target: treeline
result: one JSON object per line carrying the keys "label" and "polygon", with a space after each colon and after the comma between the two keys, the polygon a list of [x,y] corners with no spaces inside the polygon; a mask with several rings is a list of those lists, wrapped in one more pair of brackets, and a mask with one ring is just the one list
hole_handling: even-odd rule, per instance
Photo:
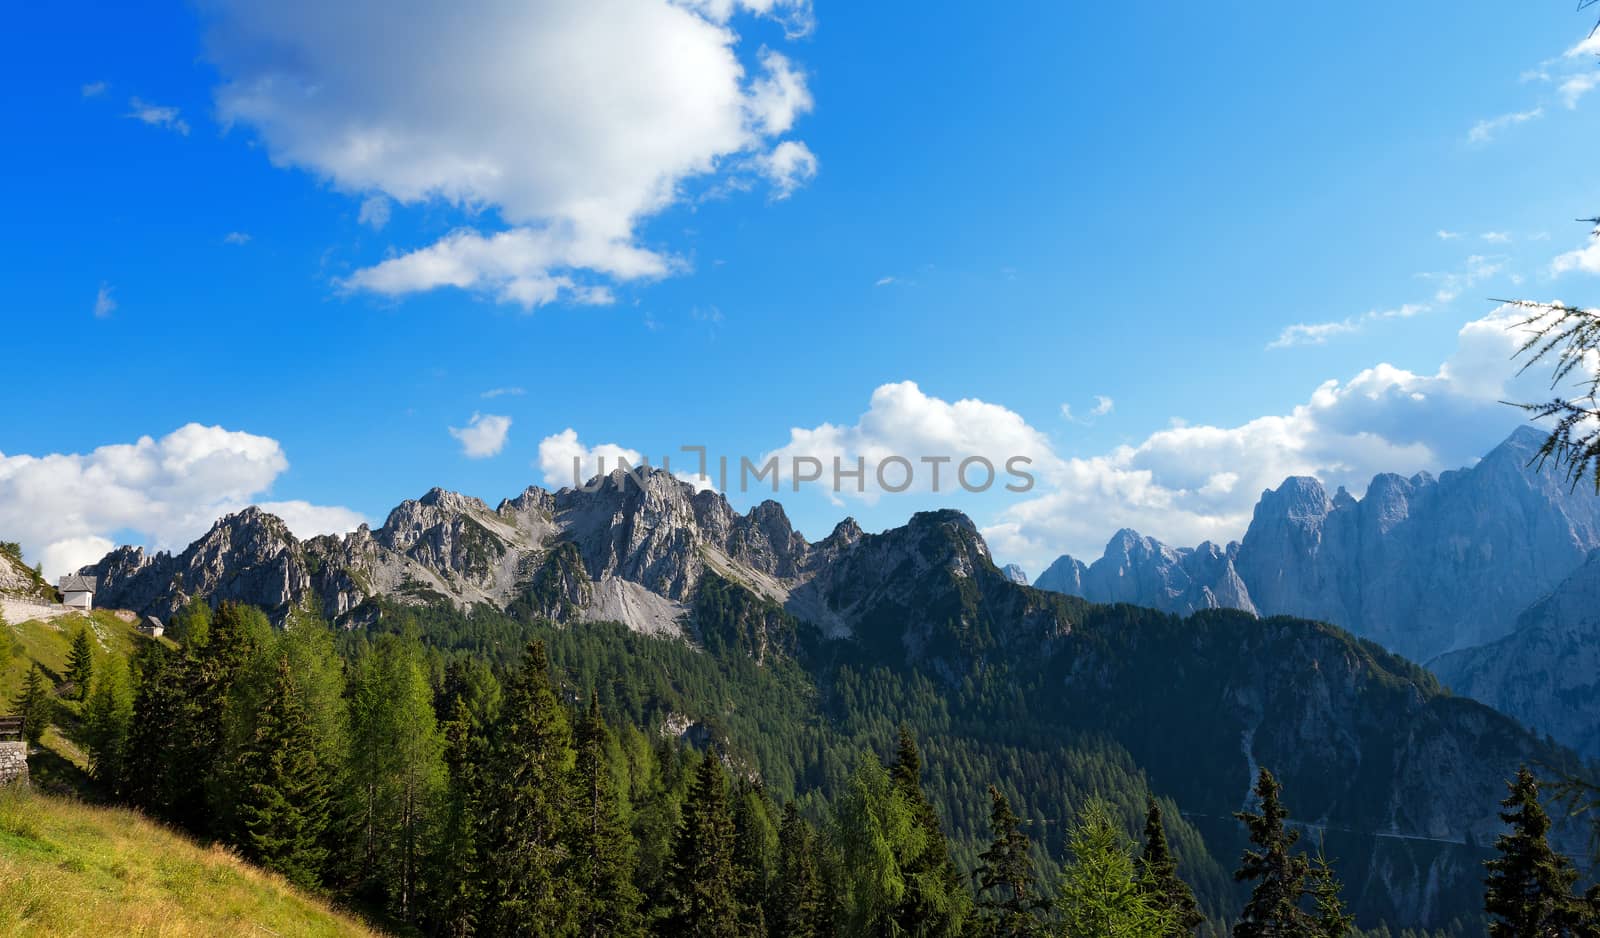
{"label": "treeline", "polygon": [[[457,658],[435,674],[438,659],[412,631],[336,641],[332,630],[310,611],[296,611],[277,629],[255,609],[224,602],[215,612],[196,602],[173,622],[181,647],[143,641],[128,673],[114,664],[82,677],[83,721],[94,777],[109,795],[205,837],[217,838],[300,885],[436,935],[729,936],[1179,936],[1199,933],[1316,938],[1357,935],[1328,858],[1298,851],[1276,781],[1264,770],[1256,787],[1259,810],[1239,815],[1252,843],[1235,875],[1251,892],[1238,921],[1208,923],[1171,850],[1160,805],[1150,799],[1142,838],[1129,837],[1113,804],[1099,795],[1082,799],[1065,830],[1059,874],[1042,871],[1039,845],[1000,787],[988,789],[988,846],[968,865],[958,861],[926,782],[917,740],[902,726],[889,763],[863,750],[831,797],[774,799],[754,766],[710,743],[703,752],[626,721],[608,725],[599,689],[558,680],[544,642],[533,641],[503,677],[477,659]],[[1535,781],[1525,772],[1513,785],[1487,903],[1494,938],[1593,936],[1600,896],[1573,894],[1576,873],[1550,846]]]}

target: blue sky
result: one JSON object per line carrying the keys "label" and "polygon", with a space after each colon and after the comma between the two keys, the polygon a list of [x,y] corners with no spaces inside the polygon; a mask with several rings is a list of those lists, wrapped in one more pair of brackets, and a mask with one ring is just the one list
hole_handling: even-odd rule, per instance
{"label": "blue sky", "polygon": [[[1573,51],[1592,24],[1564,3],[1351,3],[1334,12],[1299,5],[837,4],[796,0],[608,0],[593,5],[468,3],[447,25],[406,4],[35,5],[16,9],[0,60],[14,133],[0,154],[6,276],[0,282],[13,406],[0,413],[0,531],[55,571],[93,558],[113,541],[179,548],[219,513],[255,500],[278,505],[297,529],[341,528],[439,484],[496,502],[530,484],[558,484],[559,434],[657,456],[694,443],[721,454],[1030,454],[1042,468],[1035,491],[834,497],[812,490],[780,496],[806,534],[818,538],[848,513],[879,529],[933,504],[963,507],[988,531],[997,556],[1038,569],[1058,552],[1092,553],[1123,524],[1181,543],[1239,536],[1259,490],[1296,472],[1359,488],[1374,471],[1434,471],[1466,462],[1513,428],[1510,335],[1489,296],[1586,299],[1600,264],[1575,216],[1597,212],[1595,55]],[[477,415],[509,421],[471,448],[453,433]]]}

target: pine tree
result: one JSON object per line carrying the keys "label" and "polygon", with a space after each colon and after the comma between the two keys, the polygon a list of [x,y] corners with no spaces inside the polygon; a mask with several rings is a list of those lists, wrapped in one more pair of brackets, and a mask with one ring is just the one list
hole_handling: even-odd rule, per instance
{"label": "pine tree", "polygon": [[922,759],[908,726],[900,728],[896,762],[891,774],[895,786],[912,810],[915,822],[923,833],[917,851],[900,859],[908,886],[895,918],[899,928],[906,933],[932,938],[961,935],[974,903],[965,880],[954,864],[938,812],[921,787]]}
{"label": "pine tree", "polygon": [[738,901],[744,912],[744,922],[747,932],[764,935],[768,930],[764,919],[774,872],[773,868],[777,842],[777,831],[773,821],[774,806],[760,786],[743,781],[734,785],[732,812],[735,833],[734,848],[734,861],[739,874]]}
{"label": "pine tree", "polygon": [[22,686],[12,703],[15,713],[23,718],[25,738],[29,744],[37,745],[53,718],[54,708],[50,684],[39,665],[35,662],[27,672]]}
{"label": "pine tree", "polygon": [[1067,845],[1072,858],[1063,870],[1058,900],[1063,938],[1158,938],[1171,932],[1174,917],[1141,885],[1132,853],[1132,844],[1114,822],[1111,807],[1103,799],[1093,798],[1083,808],[1068,834]]}
{"label": "pine tree", "polygon": [[126,776],[124,764],[133,717],[133,700],[121,659],[112,658],[101,671],[83,711],[84,732],[91,759],[91,774],[104,790],[114,795],[122,794]]}
{"label": "pine tree", "polygon": [[90,692],[94,669],[93,654],[87,628],[80,626],[73,638],[67,661],[66,677],[68,682],[72,684],[75,698],[80,701],[85,700]]}
{"label": "pine tree", "polygon": [[992,837],[991,845],[979,855],[980,864],[974,874],[977,884],[979,914],[982,920],[982,934],[996,938],[1031,938],[1045,934],[1045,927],[1038,914],[1047,904],[1040,900],[1034,877],[1030,839],[1021,831],[1020,823],[1004,794],[991,784],[989,791],[991,802],[990,824]]}
{"label": "pine tree", "polygon": [[697,938],[736,938],[744,933],[741,924],[743,912],[738,901],[740,873],[734,861],[735,831],[729,803],[727,780],[717,754],[707,751],[696,770],[674,844],[663,915],[658,932],[664,936],[693,936]]}
{"label": "pine tree", "polygon": [[794,801],[785,804],[779,839],[778,871],[769,902],[770,911],[767,918],[772,938],[820,938],[827,934],[824,906],[823,886],[818,867],[818,846],[814,830],[800,814]]}
{"label": "pine tree", "polygon": [[571,811],[571,772],[575,760],[570,725],[552,685],[549,662],[543,642],[532,642],[506,694],[484,783],[483,824],[480,838],[486,904],[479,922],[486,934],[564,936],[573,931],[572,913],[558,875],[568,856],[565,826]]}
{"label": "pine tree", "polygon": [[1355,918],[1349,912],[1342,898],[1342,885],[1321,847],[1311,861],[1310,872],[1310,891],[1314,905],[1315,935],[1319,938],[1348,938],[1354,931]]}
{"label": "pine tree", "polygon": [[187,730],[183,724],[189,708],[182,663],[159,642],[141,644],[135,658],[133,714],[124,764],[124,792],[131,802],[157,817],[171,821],[177,818],[180,799],[196,789],[196,781],[184,758]]}
{"label": "pine tree", "polygon": [[1179,938],[1190,934],[1205,921],[1192,890],[1178,875],[1176,859],[1171,852],[1159,803],[1154,797],[1148,797],[1145,833],[1145,846],[1139,860],[1141,885],[1156,904],[1170,913],[1173,926],[1167,938]]}
{"label": "pine tree", "polygon": [[1299,833],[1284,830],[1284,821],[1289,815],[1280,800],[1281,788],[1269,771],[1262,768],[1254,792],[1260,803],[1260,814],[1241,812],[1234,815],[1248,828],[1250,841],[1260,849],[1245,851],[1235,877],[1238,882],[1255,881],[1252,894],[1233,930],[1234,938],[1285,938],[1313,934],[1313,922],[1300,907],[1310,869],[1305,856],[1290,853]]}
{"label": "pine tree", "polygon": [[571,866],[566,880],[573,886],[570,900],[576,911],[579,934],[585,938],[605,938],[643,935],[640,911],[641,898],[632,881],[634,862],[634,841],[622,818],[608,751],[611,739],[600,710],[598,696],[591,693],[589,708],[578,728],[575,779],[574,825],[572,831]]}
{"label": "pine tree", "polygon": [[322,839],[329,820],[330,794],[325,770],[318,759],[316,740],[286,655],[279,658],[272,690],[256,717],[254,733],[239,757],[235,778],[239,787],[235,809],[239,828],[236,839],[246,856],[302,887],[316,889],[322,880],[327,852]]}
{"label": "pine tree", "polygon": [[1552,823],[1539,801],[1539,784],[1525,765],[1511,783],[1499,817],[1512,828],[1498,837],[1496,846],[1499,856],[1487,862],[1485,910],[1490,917],[1489,938],[1543,938],[1576,935],[1592,913],[1589,903],[1580,901],[1572,892],[1578,874],[1567,859],[1550,848],[1547,837]]}

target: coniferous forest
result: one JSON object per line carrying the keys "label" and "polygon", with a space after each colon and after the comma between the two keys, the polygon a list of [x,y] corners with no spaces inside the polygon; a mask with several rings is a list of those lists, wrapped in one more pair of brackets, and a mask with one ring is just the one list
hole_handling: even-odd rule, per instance
{"label": "coniferous forest", "polygon": [[[907,671],[824,660],[799,631],[765,623],[789,645],[757,662],[748,649],[755,600],[732,587],[708,589],[696,612],[704,650],[602,624],[558,627],[529,615],[386,605],[367,629],[334,630],[311,609],[295,609],[277,626],[252,606],[193,602],[173,622],[174,641],[141,641],[129,668],[82,674],[83,726],[99,794],[236,849],[245,857],[396,931],[433,935],[712,936],[1332,936],[1418,934],[1370,921],[1357,929],[1331,840],[1288,822],[1294,796],[1261,766],[1251,809],[1231,817],[1238,857],[1221,857],[1119,747],[1089,735],[1050,746],[1026,738],[1026,719],[979,734],[961,722],[993,688],[967,686],[954,695]],[[1547,842],[1552,821],[1527,770],[1510,783],[1484,901],[1438,933],[1518,938],[1600,935],[1600,891],[1578,892],[1578,869]]]}

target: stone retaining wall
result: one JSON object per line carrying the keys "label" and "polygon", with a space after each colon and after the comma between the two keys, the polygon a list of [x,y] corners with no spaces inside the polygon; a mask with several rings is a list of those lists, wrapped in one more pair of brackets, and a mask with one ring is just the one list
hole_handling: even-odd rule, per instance
{"label": "stone retaining wall", "polygon": [[23,742],[7,742],[0,742],[0,785],[15,783],[26,785],[28,781],[27,744]]}

